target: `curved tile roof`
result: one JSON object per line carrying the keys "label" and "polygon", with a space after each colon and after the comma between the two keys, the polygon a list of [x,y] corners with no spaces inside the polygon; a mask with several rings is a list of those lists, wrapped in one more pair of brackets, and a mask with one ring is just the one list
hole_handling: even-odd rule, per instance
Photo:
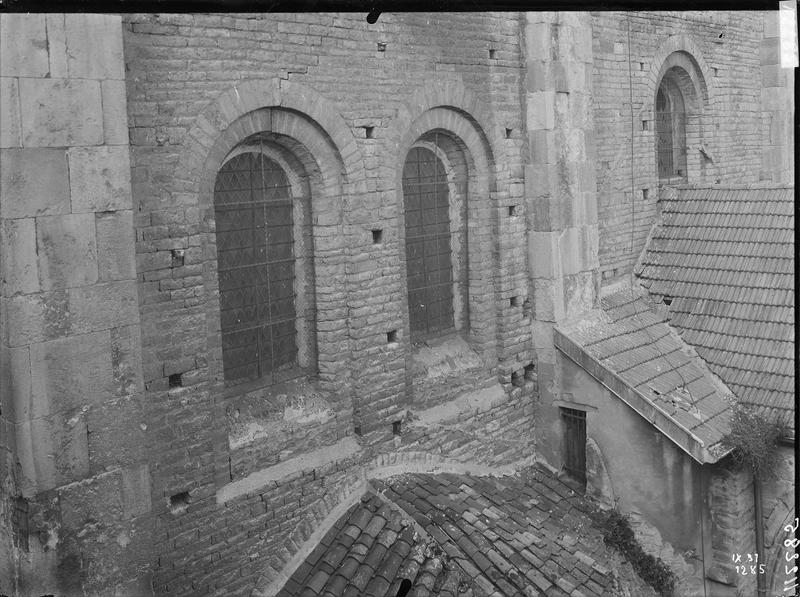
{"label": "curved tile roof", "polygon": [[684,188],[673,197],[661,199],[662,216],[634,272],[656,301],[669,301],[670,322],[743,403],[751,405],[770,419],[791,428],[794,420],[794,188],[788,186],[763,185],[732,189],[716,188]]}
{"label": "curved tile roof", "polygon": [[506,597],[549,595],[584,597],[614,594],[620,582],[614,570],[618,555],[604,545],[601,533],[594,528],[587,513],[588,503],[570,487],[538,464],[521,475],[502,477],[480,477],[464,474],[402,474],[383,481],[373,481],[371,490],[335,524],[278,593],[278,597],[354,596],[391,597],[404,593],[411,597],[441,596]]}

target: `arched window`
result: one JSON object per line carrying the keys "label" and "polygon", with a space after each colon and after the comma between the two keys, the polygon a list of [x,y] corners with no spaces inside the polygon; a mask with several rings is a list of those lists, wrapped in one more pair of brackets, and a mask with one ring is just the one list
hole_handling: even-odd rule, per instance
{"label": "arched window", "polygon": [[296,376],[310,362],[307,303],[306,290],[313,292],[309,260],[310,222],[306,198],[292,189],[303,185],[291,183],[292,172],[281,152],[261,144],[239,147],[223,164],[216,177],[214,192],[223,367],[225,382],[239,382],[258,379],[273,382]]}
{"label": "arched window", "polygon": [[421,138],[408,152],[404,166],[402,180],[405,220],[405,240],[409,318],[412,341],[465,328],[467,324],[466,301],[467,284],[466,241],[466,204],[467,168],[463,153],[454,141],[444,134],[430,133]]}
{"label": "arched window", "polygon": [[406,255],[410,325],[412,337],[446,331],[454,327],[453,295],[452,288],[453,279],[450,242],[449,191],[444,166],[439,158],[429,149],[415,146],[409,153],[403,170],[403,187],[405,211]]}
{"label": "arched window", "polygon": [[656,145],[658,172],[659,180],[679,179],[683,181],[687,181],[687,152],[686,129],[686,113],[684,100],[680,89],[673,78],[672,73],[668,71],[662,80],[657,92],[655,109],[656,129]]}

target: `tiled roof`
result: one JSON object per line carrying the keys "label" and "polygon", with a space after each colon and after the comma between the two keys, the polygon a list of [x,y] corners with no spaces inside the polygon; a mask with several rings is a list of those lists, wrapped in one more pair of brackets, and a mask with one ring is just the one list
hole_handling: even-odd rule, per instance
{"label": "tiled roof", "polygon": [[656,301],[671,296],[670,323],[726,383],[741,402],[755,406],[771,420],[793,426],[794,411],[794,188],[773,186],[762,188],[730,189],[709,188],[680,190],[675,198],[662,199],[662,221],[656,228],[635,272]]}
{"label": "tiled roof", "polygon": [[480,477],[463,474],[405,474],[372,483],[372,489],[339,520],[278,593],[278,597],[349,596],[374,597],[395,597],[404,579],[411,582],[409,597],[473,595],[499,597],[554,595],[575,597],[611,594],[615,581],[615,557],[603,542],[600,532],[591,526],[584,499],[538,464],[522,475],[502,477]]}
{"label": "tiled roof", "polygon": [[720,445],[721,438],[730,430],[731,403],[726,398],[727,389],[713,375],[705,364],[669,327],[663,310],[658,310],[642,289],[636,287],[623,289],[601,299],[602,310],[591,312],[581,320],[565,323],[556,328],[555,342],[557,347],[609,387],[622,399],[700,462],[716,462],[725,452]]}

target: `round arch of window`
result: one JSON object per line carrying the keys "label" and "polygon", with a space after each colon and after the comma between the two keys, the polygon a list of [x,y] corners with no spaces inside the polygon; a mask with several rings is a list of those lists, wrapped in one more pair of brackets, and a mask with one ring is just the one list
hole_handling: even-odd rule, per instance
{"label": "round arch of window", "polygon": [[469,330],[469,300],[468,199],[470,186],[474,186],[475,171],[460,140],[443,130],[436,129],[425,133],[412,144],[405,158],[402,174],[403,205],[405,228],[405,247],[409,325],[412,342],[452,332],[460,332]]}
{"label": "round arch of window", "polygon": [[655,141],[656,168],[659,181],[663,183],[684,183],[702,176],[703,162],[698,151],[690,151],[703,145],[703,114],[708,94],[704,78],[695,59],[685,51],[676,51],[669,55],[660,69],[654,100]]}
{"label": "round arch of window", "polygon": [[311,373],[316,369],[315,296],[311,203],[315,182],[313,162],[300,144],[285,136],[272,133],[261,133],[250,137],[233,148],[224,159],[216,175],[213,194],[223,372],[226,385],[236,385],[246,382],[276,383]]}

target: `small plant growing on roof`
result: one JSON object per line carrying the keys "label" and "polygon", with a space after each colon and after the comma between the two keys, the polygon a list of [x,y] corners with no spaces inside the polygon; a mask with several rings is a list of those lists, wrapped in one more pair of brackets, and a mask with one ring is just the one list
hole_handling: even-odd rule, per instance
{"label": "small plant growing on roof", "polygon": [[756,478],[763,481],[771,477],[779,460],[779,456],[777,440],[782,436],[784,431],[782,427],[765,419],[750,408],[736,402],[733,407],[733,413],[731,419],[731,430],[721,440],[721,444],[724,448],[733,450],[732,457],[737,466],[750,468]]}
{"label": "small plant growing on roof", "polygon": [[597,508],[590,509],[589,515],[595,526],[601,530],[604,542],[620,551],[630,563],[636,573],[656,591],[663,597],[672,597],[676,578],[674,573],[669,566],[660,559],[646,553],[636,538],[627,515],[623,514],[616,508],[606,510],[601,510]]}

